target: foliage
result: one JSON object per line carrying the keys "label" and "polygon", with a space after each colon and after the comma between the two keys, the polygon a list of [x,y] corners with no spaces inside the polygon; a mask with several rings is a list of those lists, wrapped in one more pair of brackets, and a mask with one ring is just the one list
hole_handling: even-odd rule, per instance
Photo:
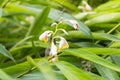
{"label": "foliage", "polygon": [[[83,0],[90,4],[88,11],[84,6],[85,3],[81,0],[0,0],[0,80],[120,80],[120,49],[119,51],[120,45],[120,7],[120,0],[98,0],[98,2],[95,0]],[[39,40],[39,36],[46,31],[50,30],[54,32],[56,27],[51,27],[51,23],[59,24],[60,31],[55,34],[63,37],[66,39],[70,48],[62,50],[57,53],[57,57],[59,58],[59,61],[55,60],[51,64],[49,60],[48,60],[50,56],[47,56],[44,54],[49,53],[50,44]],[[76,30],[73,29],[74,25],[67,21],[72,20],[77,22],[79,26]],[[67,30],[68,35],[64,34]],[[57,44],[57,40],[53,42]],[[91,5],[92,9],[89,9]],[[62,21],[63,21],[60,25],[59,23]]]}

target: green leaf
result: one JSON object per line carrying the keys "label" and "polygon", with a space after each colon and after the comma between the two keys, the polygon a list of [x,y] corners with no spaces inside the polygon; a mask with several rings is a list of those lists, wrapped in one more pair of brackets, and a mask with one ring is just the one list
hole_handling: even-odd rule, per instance
{"label": "green leaf", "polygon": [[[116,41],[120,41],[120,38],[114,35],[109,34],[105,33],[92,33],[93,39],[96,40],[107,40]],[[70,35],[64,35],[63,33],[63,36],[67,39],[91,39],[85,36],[87,35],[84,34],[80,31],[69,31],[68,34]]]}
{"label": "green leaf", "polygon": [[96,8],[95,9],[96,12],[105,12],[103,13],[108,12],[116,12],[120,11],[120,7],[119,9],[120,5],[120,1],[118,0],[111,0],[107,2],[103,4],[102,4]]}
{"label": "green leaf", "polygon": [[[90,48],[94,47],[92,48],[99,47],[104,47],[102,46],[101,45],[89,42],[76,42],[74,43],[70,43],[72,44],[78,47],[82,47],[84,49],[85,47],[85,49],[89,47],[92,47]],[[72,46],[70,44],[68,45]]]}
{"label": "green leaf", "polygon": [[0,45],[0,53],[9,58],[15,62],[14,58],[13,57],[5,48],[1,43]]}
{"label": "green leaf", "polygon": [[36,18],[35,23],[34,21],[33,25],[31,25],[26,35],[26,37],[30,35],[39,35],[40,31],[43,27],[43,25],[44,25],[46,20],[47,20],[50,9],[50,7],[46,7],[42,12],[42,13],[39,14]]}
{"label": "green leaf", "polygon": [[0,19],[2,16],[2,8],[0,8]]}
{"label": "green leaf", "polygon": [[[28,15],[29,14],[35,15],[40,12],[37,10],[36,9],[36,8],[31,7],[33,8],[23,5],[19,5],[14,3],[8,3],[10,4],[6,6],[8,7],[4,8],[4,11],[8,12],[8,14],[3,14],[3,16],[9,16],[16,15],[25,14],[23,15],[27,14]],[[14,9],[13,10],[13,8],[14,8]]]}
{"label": "green leaf", "polygon": [[120,80],[119,75],[118,76],[117,72],[114,71],[105,67],[95,64],[95,66],[101,75],[107,80]]}
{"label": "green leaf", "polygon": [[65,0],[52,0],[54,1],[61,4],[66,7],[74,11],[78,11],[76,12],[80,11],[76,6],[70,3]]}
{"label": "green leaf", "polygon": [[118,56],[112,55],[111,57],[112,61],[120,67],[120,56]]}
{"label": "green leaf", "polygon": [[56,77],[57,76],[53,73],[52,69],[49,64],[47,60],[43,59],[40,60],[39,63],[35,63],[33,59],[29,56],[28,55],[27,59],[30,63],[31,61],[32,66],[33,65],[42,73],[46,80],[57,80]]}
{"label": "green leaf", "polygon": [[9,76],[1,69],[0,70],[0,80],[15,80],[13,79]]}
{"label": "green leaf", "polygon": [[11,51],[15,49],[13,48],[15,48],[21,44],[29,39],[33,38],[33,36],[30,36],[26,37],[15,44],[10,50]]}
{"label": "green leaf", "polygon": [[[21,46],[18,46],[13,49],[12,48],[10,52],[12,53],[18,51],[22,49],[32,48],[34,46],[30,43],[32,42],[26,42],[26,44],[21,44]],[[47,48],[48,46],[48,44],[41,41],[34,41],[35,47],[38,48],[36,47],[40,48],[39,47],[43,48]]]}
{"label": "green leaf", "polygon": [[6,0],[0,0],[0,7],[1,5],[1,4]]}
{"label": "green leaf", "polygon": [[[18,80],[45,80],[44,76],[43,75],[40,71],[36,70],[29,70],[34,66],[32,66],[27,62],[22,62],[22,63],[14,65],[15,66],[12,66],[2,69],[11,76],[15,78],[18,77],[19,77]],[[51,72],[53,73],[54,72],[57,77],[55,78],[58,80],[66,80],[66,79],[63,75],[62,73],[54,71]],[[41,59],[35,59],[34,58],[35,62],[37,62]]]}
{"label": "green leaf", "polygon": [[91,73],[86,72],[82,70],[67,62],[62,61],[60,62],[56,62],[55,64],[65,76],[68,80],[105,80],[99,76],[96,75]]}
{"label": "green leaf", "polygon": [[[23,76],[18,79],[25,80],[46,80],[42,74],[41,72],[37,71],[33,71],[29,73],[24,75],[25,76]],[[64,74],[59,73],[61,72],[54,71],[57,77],[55,78],[58,80],[68,80],[62,75]]]}
{"label": "green leaf", "polygon": [[69,50],[65,50],[63,54],[67,54],[72,55],[83,58],[84,59],[85,59],[98,64],[113,70],[120,72],[120,67],[119,67],[116,65],[102,58],[91,52],[85,51],[86,50],[74,49],[67,49]]}
{"label": "green leaf", "polygon": [[94,25],[99,23],[103,23],[114,22],[118,22],[120,19],[120,15],[119,17],[120,13],[118,12],[114,13],[103,14],[93,18],[86,21],[85,20],[85,24],[90,25],[88,26]]}
{"label": "green leaf", "polygon": [[120,46],[120,41],[117,41],[113,42],[110,46],[110,47],[115,48],[119,48]]}
{"label": "green leaf", "polygon": [[120,41],[120,38],[116,37],[116,36],[105,33],[100,33],[100,35],[110,40],[115,41]]}
{"label": "green leaf", "polygon": [[81,48],[79,49],[84,50],[97,54],[108,55],[112,55],[110,54],[115,55],[119,55],[120,57],[120,49],[112,48]]}
{"label": "green leaf", "polygon": [[[26,72],[29,72],[32,67],[31,66],[28,62],[23,62],[18,64],[2,69],[4,70],[2,71],[4,71],[11,76],[16,78],[17,77],[21,76],[22,75]],[[39,59],[35,59],[35,61],[39,61]]]}

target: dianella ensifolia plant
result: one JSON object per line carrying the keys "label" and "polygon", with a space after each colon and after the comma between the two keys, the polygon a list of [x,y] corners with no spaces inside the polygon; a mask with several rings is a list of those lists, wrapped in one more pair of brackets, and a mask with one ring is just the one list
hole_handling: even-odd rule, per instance
{"label": "dianella ensifolia plant", "polygon": [[44,43],[48,43],[50,45],[49,49],[51,50],[49,51],[48,52],[48,57],[49,55],[48,61],[51,63],[58,61],[58,53],[61,53],[62,51],[63,50],[70,47],[69,46],[69,45],[65,38],[61,36],[58,34],[56,34],[60,31],[61,31],[65,34],[68,35],[67,31],[65,29],[59,28],[61,26],[59,25],[65,22],[68,22],[72,24],[75,30],[76,29],[77,30],[79,26],[78,22],[75,20],[63,20],[57,23],[55,22],[51,24],[51,28],[54,27],[55,27],[55,30],[53,31],[49,30],[45,31],[39,36],[39,40],[43,41]]}

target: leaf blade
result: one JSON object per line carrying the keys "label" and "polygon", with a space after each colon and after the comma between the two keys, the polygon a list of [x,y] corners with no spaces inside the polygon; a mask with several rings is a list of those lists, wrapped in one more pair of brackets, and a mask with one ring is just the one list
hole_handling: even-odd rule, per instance
{"label": "leaf blade", "polygon": [[120,67],[119,67],[116,65],[100,57],[95,54],[84,50],[77,49],[73,49],[69,50],[70,49],[66,50],[65,49],[64,54],[67,54],[72,55],[83,58],[98,64],[113,70],[120,72]]}
{"label": "leaf blade", "polygon": [[6,48],[1,44],[0,45],[0,53],[5,56],[9,58],[15,62],[15,61],[13,57],[7,50],[8,49],[4,49]]}

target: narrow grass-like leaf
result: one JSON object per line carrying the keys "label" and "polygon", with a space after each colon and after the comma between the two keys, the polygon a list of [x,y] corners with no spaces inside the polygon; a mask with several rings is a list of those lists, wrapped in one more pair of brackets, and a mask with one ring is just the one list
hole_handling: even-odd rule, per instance
{"label": "narrow grass-like leaf", "polygon": [[[3,14],[3,16],[7,16],[19,14],[23,13],[25,14],[29,14],[36,15],[34,14],[39,13],[39,11],[32,7],[32,8],[24,5],[20,5],[13,3],[9,3],[6,8],[4,8],[5,11],[9,13],[10,14]],[[14,9],[13,10],[13,8],[14,8]]]}
{"label": "narrow grass-like leaf", "polygon": [[120,66],[120,56],[118,56],[112,55],[111,58],[113,62],[119,66]]}
{"label": "narrow grass-like leaf", "polygon": [[43,26],[45,23],[45,22],[47,19],[50,9],[50,7],[46,7],[43,11],[43,12],[39,14],[36,18],[35,23],[34,21],[33,25],[31,25],[26,35],[26,37],[30,35],[39,35],[40,31],[43,27]]}
{"label": "narrow grass-like leaf", "polygon": [[[120,41],[120,38],[114,35],[109,34],[105,33],[92,33],[93,39],[96,40],[107,40],[116,41]],[[62,35],[67,39],[91,39],[86,36],[86,35],[79,31],[69,31],[68,34],[70,35]]]}
{"label": "narrow grass-like leaf", "polygon": [[[120,8],[120,1],[118,0],[110,0],[109,2],[102,4],[96,8],[95,7],[95,11],[100,12],[111,12],[120,11],[119,6]],[[116,5],[116,6],[115,7],[115,5]]]}
{"label": "narrow grass-like leaf", "polygon": [[90,61],[98,64],[113,70],[120,72],[120,67],[119,67],[116,65],[102,58],[91,52],[85,51],[86,50],[74,49],[67,49],[69,50],[65,50],[64,53],[65,54],[67,54],[79,57],[86,59]]}
{"label": "narrow grass-like leaf", "polygon": [[115,41],[120,41],[120,38],[116,37],[116,36],[104,33],[100,33],[100,35],[110,40]]}
{"label": "narrow grass-like leaf", "polygon": [[70,9],[74,11],[80,11],[76,6],[70,3],[65,0],[52,0],[56,2],[57,2]]}
{"label": "narrow grass-like leaf", "polygon": [[1,4],[6,0],[0,0],[0,7],[1,5]]}
{"label": "narrow grass-like leaf", "polygon": [[86,72],[82,70],[67,62],[62,61],[60,62],[55,63],[55,64],[65,76],[68,80],[105,80],[103,78],[94,74]]}
{"label": "narrow grass-like leaf", "polygon": [[0,70],[0,80],[16,80],[14,79],[13,79],[8,75],[1,69]]}
{"label": "narrow grass-like leaf", "polygon": [[[45,79],[41,72],[37,70],[33,71],[35,70],[31,70],[32,66],[27,62],[22,62],[24,63],[16,64],[16,65],[5,68],[3,70],[11,76],[15,78],[18,77],[20,78],[17,80],[45,80]],[[66,78],[59,72],[55,72],[56,77],[57,75],[57,80],[66,80]],[[36,63],[37,61],[38,63],[39,59],[34,59]]]}
{"label": "narrow grass-like leaf", "polygon": [[[20,78],[18,79],[25,80],[46,80],[42,74],[41,72],[37,71],[33,71],[31,72],[27,74],[26,74]],[[64,75],[59,72],[55,71],[56,77],[57,75],[56,79],[59,80],[68,80],[63,76]]]}
{"label": "narrow grass-like leaf", "polygon": [[[26,42],[26,44],[22,44],[22,46],[18,46],[11,50],[10,52],[13,52],[21,50],[21,49],[32,48],[34,46],[30,43],[32,42]],[[47,48],[48,46],[48,44],[41,41],[34,41],[35,47]]]}
{"label": "narrow grass-like leaf", "polygon": [[[3,71],[4,71],[9,75],[16,78],[17,77],[19,77],[25,74],[25,73],[30,71],[31,69],[31,65],[27,62],[22,62],[24,63],[17,64],[3,69]],[[35,59],[36,62],[40,60],[39,59]]]}
{"label": "narrow grass-like leaf", "polygon": [[16,47],[21,44],[27,40],[32,38],[34,36],[29,36],[21,40],[10,49],[11,52],[15,47]]}
{"label": "narrow grass-like leaf", "polygon": [[57,80],[55,75],[52,70],[52,69],[49,64],[47,60],[43,59],[40,60],[39,63],[35,63],[33,59],[32,58],[28,56],[27,59],[27,60],[31,62],[31,64],[35,66],[41,73],[42,71],[42,73],[46,80]]}
{"label": "narrow grass-like leaf", "polygon": [[90,52],[92,52],[96,54],[108,55],[112,55],[110,54],[115,55],[119,55],[120,57],[120,49],[112,48],[79,48],[82,50],[86,50]]}
{"label": "narrow grass-like leaf", "polygon": [[120,80],[119,75],[117,74],[118,73],[112,70],[107,68],[100,65],[95,64],[95,66],[101,75],[107,80]]}
{"label": "narrow grass-like leaf", "polygon": [[114,13],[104,14],[93,18],[86,21],[85,24],[90,25],[88,26],[100,23],[104,23],[113,22],[118,22],[120,19],[120,15],[119,17],[120,13],[116,13],[118,12]]}
{"label": "narrow grass-like leaf", "polygon": [[2,8],[0,8],[0,19],[2,16]]}
{"label": "narrow grass-like leaf", "polygon": [[14,58],[13,57],[7,50],[8,49],[4,49],[6,48],[1,44],[0,45],[0,53],[9,58],[15,62]]}
{"label": "narrow grass-like leaf", "polygon": [[110,45],[110,47],[115,48],[119,48],[120,46],[120,41],[116,41]]}

